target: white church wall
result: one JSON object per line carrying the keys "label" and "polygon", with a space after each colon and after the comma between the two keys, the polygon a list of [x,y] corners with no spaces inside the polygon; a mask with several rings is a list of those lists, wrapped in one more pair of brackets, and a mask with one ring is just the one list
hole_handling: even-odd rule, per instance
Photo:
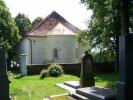
{"label": "white church wall", "polygon": [[[60,35],[58,36],[54,35],[50,35],[52,36],[42,37],[29,37],[26,39],[24,39],[20,42],[19,47],[18,54],[26,54],[27,56],[27,64],[39,64],[56,63],[80,63],[81,61],[81,57],[85,50],[87,50],[87,47],[84,47],[80,45],[79,44],[77,41],[75,36],[73,35]],[[59,54],[58,58],[54,58],[54,49],[58,49]]]}
{"label": "white church wall", "polygon": [[[75,51],[76,53],[77,44],[75,36],[71,35],[58,35],[60,36],[50,35],[52,36],[44,37],[30,37],[30,38],[32,41],[32,63],[34,64],[38,64],[55,63],[76,63],[76,55]],[[58,49],[59,54],[58,58],[54,58],[54,54],[53,53],[54,49]]]}
{"label": "white church wall", "polygon": [[29,37],[31,38],[27,37],[31,40],[32,44],[31,49],[32,50],[31,54],[32,60],[32,64],[44,64],[44,62],[46,59],[46,48],[45,48],[47,44],[46,45],[46,41],[45,37]]}
{"label": "white church wall", "polygon": [[[76,47],[75,42],[75,36],[69,36],[71,35],[67,36],[49,36],[47,40],[47,43],[50,44],[48,48],[52,48],[51,49],[48,54],[52,54],[49,56],[51,56],[51,60],[54,62],[63,63],[75,63],[75,52],[76,48],[75,45]],[[58,59],[55,59],[54,61],[53,54],[53,49],[55,48],[59,50],[59,55]]]}

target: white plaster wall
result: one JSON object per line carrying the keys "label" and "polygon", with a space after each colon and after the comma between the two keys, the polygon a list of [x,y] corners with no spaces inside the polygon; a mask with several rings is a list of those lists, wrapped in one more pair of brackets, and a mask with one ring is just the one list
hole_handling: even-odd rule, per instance
{"label": "white plaster wall", "polygon": [[[73,35],[57,35],[59,36],[53,35],[51,35],[47,37],[28,37],[28,39],[24,39],[20,42],[19,47],[18,54],[26,54],[27,56],[27,64],[39,64],[56,63],[80,63],[81,61],[81,57],[85,50],[87,50],[87,48],[80,45],[78,43],[75,36]],[[53,49],[55,49],[55,48],[59,50],[59,55],[58,59],[54,59],[53,54]],[[77,54],[77,58],[76,56]],[[19,58],[19,55],[18,56]]]}
{"label": "white plaster wall", "polygon": [[[56,63],[80,63],[81,61],[81,57],[85,50],[87,50],[87,47],[80,46],[76,39],[75,35],[49,35],[51,36],[43,37],[28,37],[27,39],[23,39],[20,43],[19,46],[18,54],[26,54],[27,56],[27,64],[39,64]],[[54,59],[53,54],[53,49],[55,49],[55,48],[59,50],[59,55],[58,59]],[[77,48],[77,52],[76,50]],[[77,58],[76,56],[77,54]]]}
{"label": "white plaster wall", "polygon": [[[74,35],[60,35],[56,36],[54,35],[50,35],[52,36],[44,37],[29,37],[32,41],[32,62],[33,64],[37,64],[54,63],[76,63],[76,48],[78,48],[76,39]],[[53,55],[53,51],[55,48],[59,50],[59,55],[58,59],[54,59]]]}
{"label": "white plaster wall", "polygon": [[49,35],[75,35],[77,34],[73,32],[64,26],[63,24],[59,23],[52,29],[52,31],[46,34]]}
{"label": "white plaster wall", "polygon": [[46,52],[45,46],[46,48],[46,41],[45,43],[46,39],[43,37],[29,37],[27,38],[31,40],[31,52],[32,50],[31,54],[32,60],[32,64],[44,64],[44,60],[46,60],[46,54],[45,50]]}
{"label": "white plaster wall", "polygon": [[[38,64],[55,63],[77,63],[81,62],[81,57],[84,51],[84,47],[81,47],[78,43],[76,39],[76,34],[74,33],[70,30],[60,23],[58,23],[56,27],[54,27],[52,31],[47,33],[47,37],[43,36],[38,37],[33,36],[29,36],[28,39],[31,40],[31,56],[32,64]],[[59,57],[56,59],[52,56],[54,56],[53,51],[55,48],[58,49],[59,53]]]}

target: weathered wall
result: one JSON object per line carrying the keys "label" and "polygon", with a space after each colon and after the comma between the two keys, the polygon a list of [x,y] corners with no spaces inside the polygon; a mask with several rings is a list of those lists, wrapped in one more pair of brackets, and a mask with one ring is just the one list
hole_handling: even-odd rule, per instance
{"label": "weathered wall", "polygon": [[[20,43],[21,46],[19,48],[19,53],[25,53],[27,56],[28,64],[41,64],[58,63],[80,63],[81,61],[81,57],[86,48],[80,46],[76,38],[76,33],[74,33],[68,29],[63,25],[61,23],[57,23],[59,24],[49,32],[48,31],[47,36],[28,36],[27,39],[23,39]],[[58,58],[54,57],[54,49],[57,49],[58,51],[58,55],[60,56],[56,57]]]}
{"label": "weathered wall", "polygon": [[[39,64],[56,63],[76,63],[77,58],[76,57],[76,48],[78,48],[78,44],[76,40],[76,37],[72,35],[60,35],[56,36],[54,35],[50,35],[52,36],[42,37],[30,37],[28,38],[32,40],[32,64]],[[59,53],[59,57],[58,58],[54,58],[53,50],[56,49],[54,48],[58,49]],[[79,55],[78,57],[80,58]]]}

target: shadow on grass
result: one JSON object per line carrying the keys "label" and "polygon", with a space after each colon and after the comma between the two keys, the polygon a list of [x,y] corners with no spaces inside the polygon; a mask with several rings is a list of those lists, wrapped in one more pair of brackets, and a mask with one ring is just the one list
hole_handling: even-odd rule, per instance
{"label": "shadow on grass", "polygon": [[10,78],[19,79],[23,77],[25,77],[21,75],[19,70],[10,70],[12,71],[8,71],[8,75]]}
{"label": "shadow on grass", "polygon": [[95,77],[95,81],[117,81],[118,79],[118,74],[116,73],[112,73],[108,74],[98,74],[94,75],[97,77]]}
{"label": "shadow on grass", "polygon": [[116,91],[116,83],[118,80],[118,73],[112,73],[110,74],[98,74],[94,76],[96,76],[95,79],[96,82],[106,82],[105,86],[103,87],[109,88],[115,91]]}
{"label": "shadow on grass", "polygon": [[116,91],[116,82],[109,81],[109,83],[108,81],[105,87],[108,88],[112,89],[112,90]]}

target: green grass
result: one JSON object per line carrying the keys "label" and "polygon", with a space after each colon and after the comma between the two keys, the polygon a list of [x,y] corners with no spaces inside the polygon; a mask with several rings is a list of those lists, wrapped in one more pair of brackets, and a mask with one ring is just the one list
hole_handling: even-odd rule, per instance
{"label": "green grass", "polygon": [[51,97],[50,100],[74,100],[69,96],[57,96],[55,97]]}
{"label": "green grass", "polygon": [[75,76],[68,75],[64,75],[60,77],[56,78],[57,77],[48,77],[44,79],[43,80],[39,78],[39,75],[34,75],[36,76],[27,76],[20,78],[14,79],[16,78],[10,77],[11,82],[12,81],[10,85],[10,94],[13,99],[14,100],[42,100],[42,98],[47,97],[51,95],[61,94],[63,93],[67,93],[69,92],[65,90],[54,85],[57,83],[63,83],[64,81],[75,80],[79,80],[79,78]]}
{"label": "green grass", "polygon": [[[64,75],[60,77],[56,78],[57,77],[48,77],[42,80],[39,77],[39,75],[31,76],[20,77],[10,73],[10,80],[12,81],[10,85],[10,94],[13,100],[42,100],[42,98],[47,97],[51,95],[64,94],[69,92],[65,90],[54,85],[57,83],[63,83],[64,81],[79,80],[79,77],[74,76],[70,75]],[[108,87],[109,85],[109,87],[113,85],[113,87],[115,83],[118,78],[118,75],[116,74],[103,74],[99,75],[96,75],[95,79],[96,81],[96,86]]]}
{"label": "green grass", "polygon": [[113,88],[111,89],[116,89],[116,83],[118,79],[118,74],[117,74],[111,73],[113,74],[103,74],[95,75],[96,86],[104,87]]}

